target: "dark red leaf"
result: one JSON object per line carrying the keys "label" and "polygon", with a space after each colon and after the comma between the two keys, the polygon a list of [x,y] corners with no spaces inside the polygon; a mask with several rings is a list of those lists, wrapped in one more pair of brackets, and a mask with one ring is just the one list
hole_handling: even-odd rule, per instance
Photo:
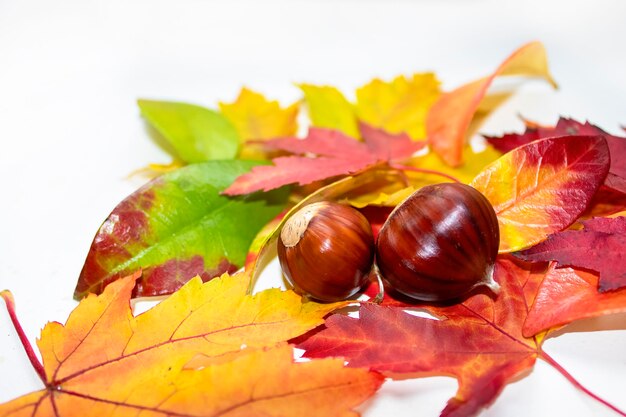
{"label": "dark red leaf", "polygon": [[555,127],[545,127],[532,123],[527,128],[525,132],[521,134],[507,134],[501,137],[486,137],[487,141],[494,147],[502,152],[507,152],[538,139],[559,136],[588,135],[596,136],[600,135],[605,137],[610,150],[611,160],[611,164],[607,180],[606,185],[619,191],[626,192],[626,138],[611,135],[600,128],[587,122],[581,123],[572,119],[565,118],[561,118]]}
{"label": "dark red leaf", "polygon": [[600,273],[599,288],[601,292],[618,289],[626,286],[626,217],[619,217],[615,218],[597,218],[583,222],[584,230],[569,230],[551,235],[546,241],[515,255],[526,261],[557,261],[560,266],[573,266],[592,270]]}

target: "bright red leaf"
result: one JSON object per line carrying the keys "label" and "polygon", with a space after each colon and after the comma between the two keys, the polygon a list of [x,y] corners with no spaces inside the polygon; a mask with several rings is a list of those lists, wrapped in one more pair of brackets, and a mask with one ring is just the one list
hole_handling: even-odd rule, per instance
{"label": "bright red leaf", "polygon": [[600,273],[599,289],[601,292],[626,287],[626,217],[619,217],[615,218],[597,218],[582,222],[585,230],[568,230],[549,236],[547,240],[527,250],[515,255],[527,261],[557,261],[560,266],[573,266],[592,270]]}
{"label": "bright red leaf", "polygon": [[274,166],[257,167],[247,174],[238,177],[232,185],[224,191],[224,194],[233,195],[247,194],[259,190],[267,191],[288,184],[297,183],[301,185],[341,175],[353,174],[380,163],[385,163],[395,160],[407,159],[424,146],[424,142],[412,141],[407,134],[390,134],[362,123],[359,127],[365,142],[359,142],[339,131],[321,128],[312,128],[305,139],[291,138],[278,139],[264,142],[264,146],[271,149],[289,152],[295,155],[273,159]]}
{"label": "bright red leaf", "polygon": [[[497,262],[495,277],[502,287],[497,298],[492,294],[478,293],[458,304],[447,306],[427,305],[412,305],[442,319],[418,317],[404,311],[409,305],[396,301],[394,306],[362,305],[358,319],[335,314],[326,320],[326,328],[304,340],[300,345],[311,358],[338,356],[346,358],[350,366],[367,367],[384,373],[391,377],[416,376],[452,375],[458,379],[459,387],[455,397],[449,400],[441,416],[473,416],[493,401],[507,384],[532,368],[538,357],[552,365],[577,387],[584,389],[541,348],[543,337],[526,337],[522,330],[544,275],[544,270],[536,270],[507,258],[502,258]],[[564,297],[553,298],[553,303],[566,304],[571,300]],[[595,395],[584,391],[611,408],[616,409]],[[626,299],[621,304],[626,308]]]}
{"label": "bright red leaf", "polygon": [[[565,325],[575,320],[622,312],[626,311],[626,289],[602,293],[597,292],[598,282],[598,277],[592,273],[566,268],[551,268],[544,278],[538,290],[533,304],[523,326],[523,334],[528,337],[550,329]],[[567,300],[567,302],[558,302],[554,300]]]}

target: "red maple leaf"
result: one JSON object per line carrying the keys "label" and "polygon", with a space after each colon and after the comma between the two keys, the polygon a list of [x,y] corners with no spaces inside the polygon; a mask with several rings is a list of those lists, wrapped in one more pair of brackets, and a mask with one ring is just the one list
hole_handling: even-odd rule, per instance
{"label": "red maple leaf", "polygon": [[[472,416],[491,403],[508,383],[532,369],[537,358],[544,360],[560,372],[572,383],[594,398],[621,414],[625,414],[583,387],[541,348],[546,334],[533,335],[523,331],[527,317],[534,313],[534,305],[538,294],[543,294],[550,286],[539,292],[545,276],[545,267],[522,264],[508,257],[502,257],[496,264],[495,278],[501,286],[499,296],[480,292],[457,304],[446,306],[430,304],[411,305],[386,298],[388,305],[365,304],[361,306],[358,319],[336,314],[327,319],[324,329],[311,335],[299,344],[307,357],[315,358],[333,356],[344,357],[352,367],[369,367],[391,377],[452,375],[458,379],[459,387],[455,397],[449,400],[441,416]],[[614,303],[605,307],[598,306],[590,313],[578,308],[574,300],[584,309],[590,304],[581,301],[597,297],[597,291],[577,292],[570,293],[571,299],[553,297],[551,302],[570,307],[556,313],[546,322],[533,322],[530,327],[542,330],[541,326],[566,323],[575,318],[626,310],[626,289],[613,295]],[[441,319],[419,317],[405,312],[406,307],[417,307]],[[547,285],[558,285],[557,279]]]}
{"label": "red maple leaf", "polygon": [[515,254],[521,259],[534,262],[541,261],[557,261],[560,266],[573,266],[600,272],[599,289],[602,292],[626,287],[626,217],[618,217],[616,218],[596,218],[582,222],[585,230],[569,230],[553,234],[545,241],[529,249]]}
{"label": "red maple leaf", "polygon": [[364,142],[359,142],[339,131],[322,128],[311,128],[306,139],[288,138],[264,141],[263,145],[271,149],[285,151],[295,155],[272,159],[274,165],[253,168],[251,172],[237,178],[233,184],[223,192],[228,195],[239,195],[261,190],[266,191],[295,183],[303,185],[337,176],[357,173],[378,164],[389,163],[393,161],[406,159],[425,146],[425,142],[412,141],[407,134],[391,134],[361,122],[359,126]]}

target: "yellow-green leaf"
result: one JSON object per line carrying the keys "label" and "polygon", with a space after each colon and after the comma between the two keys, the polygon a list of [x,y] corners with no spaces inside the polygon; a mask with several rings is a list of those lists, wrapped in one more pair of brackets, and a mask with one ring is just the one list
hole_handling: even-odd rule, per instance
{"label": "yellow-green leaf", "polygon": [[318,86],[307,84],[300,84],[299,87],[303,91],[311,122],[313,126],[329,128],[339,130],[348,135],[354,138],[359,138],[360,136],[356,118],[353,107],[339,90],[333,87],[327,86]]}

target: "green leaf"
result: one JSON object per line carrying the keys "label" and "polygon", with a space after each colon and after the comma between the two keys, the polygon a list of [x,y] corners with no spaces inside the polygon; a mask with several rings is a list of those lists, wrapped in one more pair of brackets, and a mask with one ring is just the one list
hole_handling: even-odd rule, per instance
{"label": "green leaf", "polygon": [[178,158],[187,163],[203,162],[209,160],[232,159],[237,155],[240,138],[235,128],[225,117],[218,113],[200,106],[184,103],[144,100],[138,100],[138,104],[144,117],[163,137],[174,149]]}
{"label": "green leaf", "polygon": [[306,84],[301,84],[297,86],[303,91],[309,114],[313,126],[328,128],[339,130],[351,137],[356,138],[360,138],[355,112],[353,107],[339,90],[333,87],[327,86],[318,86]]}
{"label": "green leaf", "polygon": [[135,288],[135,296],[170,294],[195,275],[199,275],[206,281],[225,272],[233,272],[243,265],[249,246],[259,230],[285,207],[288,191],[281,189],[268,193],[258,193],[236,198],[229,197],[219,194],[238,176],[248,171],[260,162],[242,161],[213,161],[190,165],[157,178],[130,195],[116,207],[99,229],[93,241],[79,278],[74,297],[81,298],[89,292],[100,293],[107,284],[141,268],[143,273]]}

